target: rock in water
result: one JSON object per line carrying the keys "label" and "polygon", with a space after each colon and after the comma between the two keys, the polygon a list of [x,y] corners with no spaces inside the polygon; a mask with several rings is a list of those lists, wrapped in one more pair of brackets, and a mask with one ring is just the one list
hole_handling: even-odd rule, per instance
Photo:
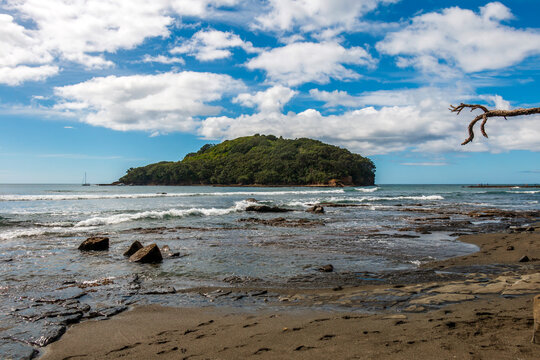
{"label": "rock in water", "polygon": [[317,269],[322,272],[333,272],[334,268],[333,265],[329,264],[327,265],[321,266],[321,267]]}
{"label": "rock in water", "polygon": [[126,252],[124,252],[124,256],[129,257],[130,257],[134,254],[139,250],[143,248],[143,245],[138,241],[134,241]]}
{"label": "rock in water", "polygon": [[323,214],[325,211],[323,207],[319,205],[316,205],[306,210],[308,212],[316,214]]}
{"label": "rock in water", "polygon": [[163,258],[158,246],[154,243],[142,248],[132,255],[128,260],[132,262],[149,263],[155,263],[162,262]]}
{"label": "rock in water", "polygon": [[534,325],[533,332],[532,343],[539,344],[540,344],[540,295],[537,295],[534,297],[533,310]]}
{"label": "rock in water", "polygon": [[105,251],[109,249],[109,238],[107,237],[89,237],[91,238],[87,238],[84,242],[79,245],[78,249],[82,251]]}
{"label": "rock in water", "polygon": [[257,205],[251,205],[246,208],[246,211],[251,211],[265,213],[269,213],[288,212],[292,210],[276,207],[277,206]]}
{"label": "rock in water", "polygon": [[519,262],[528,262],[530,261],[529,257],[525,255],[526,256],[522,256],[518,261]]}

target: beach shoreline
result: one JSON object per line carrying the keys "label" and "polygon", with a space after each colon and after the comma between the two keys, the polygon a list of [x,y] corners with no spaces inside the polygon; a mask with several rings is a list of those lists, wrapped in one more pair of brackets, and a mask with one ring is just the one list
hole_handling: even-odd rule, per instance
{"label": "beach shoreline", "polygon": [[[458,358],[465,359],[534,359],[540,348],[530,342],[533,324],[532,297],[540,291],[540,228],[538,223],[522,231],[464,236],[459,239],[477,245],[480,249],[474,254],[426,264],[422,268],[461,272],[463,278],[405,284],[393,284],[311,289],[270,289],[278,292],[281,306],[252,307],[245,309],[208,305],[195,308],[169,307],[156,305],[137,306],[106,321],[88,321],[72,326],[60,340],[47,346],[41,359],[114,359],[119,358],[142,359],[154,358],[173,359],[234,359],[250,357],[267,358],[322,359],[326,358],[395,359],[409,358],[444,359]],[[378,299],[385,306],[370,312],[357,311],[357,304]],[[518,262],[522,256],[528,256],[529,262]],[[197,289],[209,292],[221,289]]]}

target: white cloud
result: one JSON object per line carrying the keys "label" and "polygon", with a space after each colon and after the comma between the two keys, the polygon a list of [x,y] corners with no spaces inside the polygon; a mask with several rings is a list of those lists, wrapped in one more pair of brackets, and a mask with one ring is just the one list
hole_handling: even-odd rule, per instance
{"label": "white cloud", "polygon": [[341,80],[357,79],[361,76],[356,72],[343,66],[344,64],[371,66],[376,62],[365,49],[358,47],[345,48],[336,42],[313,43],[309,42],[299,42],[272,49],[263,53],[247,62],[246,67],[252,70],[259,69],[266,71],[270,79],[274,82],[293,86],[308,82],[327,83],[331,78]]}
{"label": "white cloud", "polygon": [[443,71],[450,75],[454,68],[469,73],[487,70],[504,68],[519,63],[528,56],[540,54],[540,32],[536,29],[518,29],[503,25],[501,22],[513,18],[510,10],[499,2],[492,2],[481,8],[479,13],[457,7],[448,8],[441,11],[424,14],[414,17],[409,25],[399,31],[390,33],[380,42],[375,46],[380,52],[391,55],[398,56],[398,66],[414,66],[429,72],[438,73]]}
{"label": "white cloud", "polygon": [[[317,89],[311,89],[309,93],[316,100],[324,102],[324,107],[333,107],[342,106],[352,108],[366,106],[404,106],[420,104],[423,100],[437,98],[441,100],[445,98],[452,99],[456,99],[460,101],[464,101],[478,96],[469,94],[471,93],[468,87],[455,87],[450,88],[424,87],[411,89],[377,90],[379,91],[364,92],[359,95],[351,95],[345,91],[337,90],[330,92]],[[484,99],[492,102],[495,98],[487,95]]]}
{"label": "white cloud", "polygon": [[199,32],[195,33],[191,39],[180,46],[174,48],[169,51],[173,54],[187,54],[193,56],[200,61],[209,61],[231,57],[233,53],[228,49],[233,48],[240,48],[249,53],[258,52],[250,42],[245,42],[237,35],[231,32],[226,32],[215,30],[200,30]]}
{"label": "white cloud", "polygon": [[[459,96],[459,91],[428,88],[414,91],[406,91],[402,94],[396,90],[394,95],[390,91],[366,93],[360,96],[362,104],[367,98],[384,105],[379,108],[364,106],[337,114],[325,115],[314,109],[308,109],[299,113],[289,112],[285,114],[276,106],[273,111],[260,111],[254,114],[235,117],[220,116],[205,118],[198,129],[199,134],[209,139],[227,139],[258,133],[281,135],[287,137],[310,137],[341,145],[365,155],[384,154],[396,151],[412,150],[433,153],[460,151],[486,151],[497,152],[511,150],[540,150],[540,118],[527,117],[513,118],[507,122],[502,119],[490,119],[487,128],[490,139],[476,139],[473,143],[466,146],[459,145],[467,136],[467,125],[475,114],[465,113],[457,117],[448,110],[448,105],[460,101],[469,96]],[[387,96],[403,100],[402,105],[396,106],[386,105],[382,99]],[[500,102],[505,99],[493,99]]]}
{"label": "white cloud", "polygon": [[278,112],[282,110],[284,105],[290,101],[297,93],[297,92],[281,85],[277,85],[264,91],[257,92],[254,94],[245,93],[239,94],[236,98],[232,99],[234,103],[239,103],[244,106],[257,108],[261,113]]}
{"label": "white cloud", "polygon": [[326,0],[269,0],[270,11],[263,15],[256,17],[254,27],[262,29],[276,31],[289,31],[297,28],[304,32],[316,31],[332,27],[340,29],[336,32],[351,28],[358,24],[358,19],[365,14],[373,10],[382,4],[397,3],[400,0],[334,0],[330,1]]}
{"label": "white cloud", "polygon": [[208,17],[218,12],[220,6],[232,6],[237,4],[239,0],[94,0],[90,1],[84,0],[5,0],[1,7],[12,14],[0,14],[0,72],[8,76],[0,78],[0,83],[15,85],[31,80],[40,80],[58,73],[59,69],[56,63],[61,60],[65,60],[81,64],[87,68],[102,68],[115,65],[105,56],[121,49],[132,49],[141,44],[148,38],[169,36],[169,28],[178,16],[189,16]]}
{"label": "white cloud", "polygon": [[95,78],[88,81],[73,85],[55,88],[55,93],[61,100],[53,109],[78,114],[81,121],[96,126],[100,126],[121,131],[140,130],[164,133],[175,131],[192,131],[196,125],[196,117],[214,115],[220,113],[221,107],[209,103],[222,99],[225,94],[241,91],[244,87],[243,83],[228,76],[219,74],[190,72],[166,73],[156,75],[139,75],[118,77],[114,76]]}
{"label": "white cloud", "polygon": [[147,63],[152,63],[173,64],[185,64],[185,63],[184,59],[175,57],[169,57],[162,55],[152,56],[148,54],[147,54],[143,57],[142,62]]}
{"label": "white cloud", "polygon": [[49,77],[58,73],[59,68],[55,66],[46,65],[38,66],[32,66],[21,65],[13,67],[0,66],[0,82],[11,86],[18,85],[28,80],[37,81],[43,80]]}
{"label": "white cloud", "polygon": [[0,55],[0,83],[11,85],[17,85],[28,80],[42,80],[52,75],[56,74],[59,70],[57,66],[46,65],[53,59],[51,54],[45,49],[41,43],[32,36],[32,32],[17,24],[12,16],[5,14],[0,14]]}

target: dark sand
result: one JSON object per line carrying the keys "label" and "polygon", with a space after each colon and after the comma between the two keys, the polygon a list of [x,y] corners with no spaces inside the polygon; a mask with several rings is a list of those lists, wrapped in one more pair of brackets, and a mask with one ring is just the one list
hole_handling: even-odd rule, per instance
{"label": "dark sand", "polygon": [[[157,306],[137,307],[106,321],[89,321],[72,326],[59,341],[47,346],[43,359],[241,359],[245,358],[286,359],[540,359],[540,346],[530,343],[533,324],[532,301],[534,294],[540,293],[540,256],[540,227],[533,232],[486,234],[461,237],[463,241],[478,244],[480,251],[471,255],[430,264],[427,266],[438,268],[495,264],[509,264],[515,266],[514,270],[496,274],[473,273],[465,280],[446,282],[435,282],[400,286],[356,287],[335,291],[324,289],[298,292],[301,305],[333,303],[350,304],[349,311],[318,311],[300,310],[292,304],[284,311],[269,307],[262,311],[230,309],[215,307],[195,308],[168,308]],[[356,313],[352,299],[364,294],[385,294],[397,292],[407,299],[407,309],[392,308],[376,314]],[[527,255],[532,261],[524,263],[517,262],[522,255]],[[513,246],[515,250],[507,250],[508,246]]]}

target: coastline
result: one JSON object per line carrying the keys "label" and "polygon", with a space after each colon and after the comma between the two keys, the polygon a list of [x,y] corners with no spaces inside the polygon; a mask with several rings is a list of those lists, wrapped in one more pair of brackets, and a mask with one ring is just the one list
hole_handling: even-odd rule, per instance
{"label": "coastline", "polygon": [[[238,359],[252,356],[262,358],[324,359],[328,358],[395,359],[411,358],[464,359],[535,359],[540,347],[530,342],[532,331],[532,297],[540,292],[540,224],[536,223],[529,228],[514,232],[468,235],[458,239],[479,246],[479,251],[469,255],[426,264],[421,268],[459,271],[463,278],[434,280],[409,284],[393,284],[311,289],[271,289],[280,293],[280,306],[269,306],[245,309],[208,306],[196,308],[173,308],[153,305],[135,307],[106,321],[88,321],[72,326],[60,340],[47,346],[41,359],[113,359],[122,357],[133,359],[161,358],[165,359],[204,358]],[[356,304],[370,300],[385,305],[369,313],[356,311]],[[523,255],[528,255],[529,262],[518,262]],[[504,269],[492,270],[500,265]]]}

